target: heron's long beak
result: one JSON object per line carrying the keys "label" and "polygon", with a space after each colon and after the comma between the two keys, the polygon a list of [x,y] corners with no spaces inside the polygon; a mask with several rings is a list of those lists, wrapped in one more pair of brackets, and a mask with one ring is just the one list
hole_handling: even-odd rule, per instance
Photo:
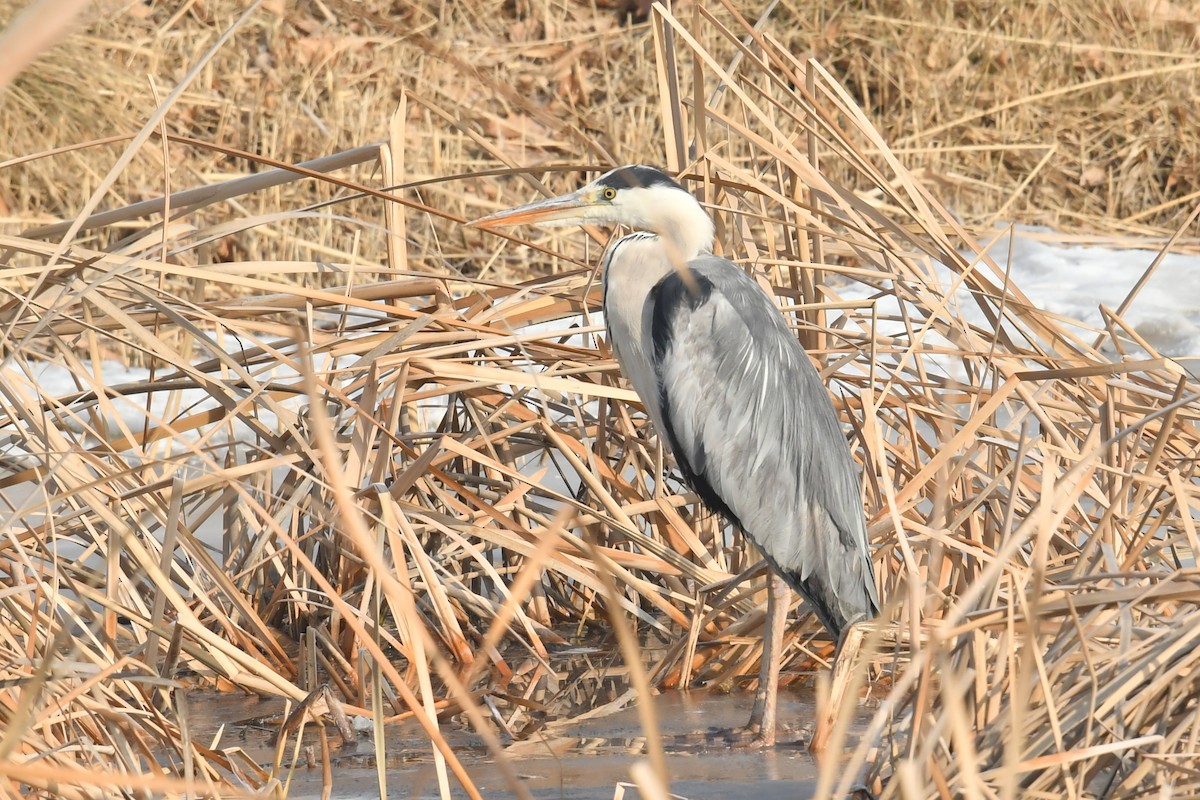
{"label": "heron's long beak", "polygon": [[585,221],[588,209],[596,205],[592,198],[580,191],[527,204],[512,209],[494,213],[470,222],[471,227],[491,228],[513,226],[523,224],[548,225],[578,223]]}

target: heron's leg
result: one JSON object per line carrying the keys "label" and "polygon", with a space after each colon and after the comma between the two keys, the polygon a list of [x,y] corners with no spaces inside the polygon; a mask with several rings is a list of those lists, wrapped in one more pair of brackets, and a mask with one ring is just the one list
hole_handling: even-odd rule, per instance
{"label": "heron's leg", "polygon": [[777,697],[782,654],[783,637],[790,600],[790,588],[781,576],[771,569],[769,578],[767,616],[758,688],[748,728],[764,746],[775,746]]}

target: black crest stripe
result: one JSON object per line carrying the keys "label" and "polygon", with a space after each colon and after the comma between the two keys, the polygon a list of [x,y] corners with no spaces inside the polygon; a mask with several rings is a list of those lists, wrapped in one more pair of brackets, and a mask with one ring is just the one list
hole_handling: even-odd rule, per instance
{"label": "black crest stripe", "polygon": [[602,177],[599,181],[600,185],[620,190],[632,188],[647,188],[658,185],[662,185],[682,190],[684,189],[672,178],[664,172],[656,168],[638,165],[619,168]]}

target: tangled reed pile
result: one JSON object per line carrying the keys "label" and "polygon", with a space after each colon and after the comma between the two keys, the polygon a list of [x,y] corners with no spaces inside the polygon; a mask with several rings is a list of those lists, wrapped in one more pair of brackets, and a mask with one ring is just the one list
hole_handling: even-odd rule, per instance
{"label": "tangled reed pile", "polygon": [[[634,658],[618,705],[646,686],[749,685],[757,669],[763,579],[753,555],[669,476],[640,404],[620,378],[597,321],[599,232],[507,241],[462,226],[463,218],[577,183],[585,163],[533,175],[513,164],[447,179],[454,207],[425,205],[415,185],[384,193],[428,153],[404,149],[408,114],[397,114],[390,143],[346,155],[345,163],[370,157],[381,177],[373,186],[324,177],[339,198],[376,197],[350,213],[317,205],[302,212],[385,233],[382,264],[339,251],[324,260],[188,262],[188,255],[253,224],[269,237],[269,217],[188,228],[188,211],[212,198],[172,197],[173,224],[122,227],[138,210],[0,238],[9,298],[1,309],[0,441],[4,442],[0,628],[0,771],[9,792],[85,798],[122,794],[235,796],[283,777],[231,746],[193,740],[187,725],[186,686],[218,686],[291,698],[315,721],[356,714],[383,719],[411,714],[469,796],[479,792],[438,726],[438,711],[464,712],[521,796],[524,792],[502,745],[562,725],[583,709],[553,668],[557,646],[611,629],[661,643],[645,668]],[[866,737],[836,740],[852,761],[824,769],[819,796],[842,796],[859,780],[877,797],[1142,797],[1200,793],[1200,661],[1197,384],[1108,309],[1104,330],[1089,330],[1036,308],[1006,278],[1003,254],[982,249],[903,167],[837,80],[743,20],[698,9],[686,22],[661,9],[651,19],[665,160],[715,214],[722,247],[775,294],[826,375],[861,464],[886,617],[869,629],[856,677],[882,699]],[[833,648],[803,612],[788,631],[787,669],[800,674],[826,662]],[[493,283],[448,272],[446,254],[456,247],[507,274],[556,258],[546,277]],[[140,365],[113,382],[106,358]],[[478,150],[502,164],[504,153],[476,134]],[[256,179],[314,180],[309,174],[263,172]],[[129,146],[139,148],[158,131],[153,118]],[[241,183],[217,186],[218,197],[247,191]]]}

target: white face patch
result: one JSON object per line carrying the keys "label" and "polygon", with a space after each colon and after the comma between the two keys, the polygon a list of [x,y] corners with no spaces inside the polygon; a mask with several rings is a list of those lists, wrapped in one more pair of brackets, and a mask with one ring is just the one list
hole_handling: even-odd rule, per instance
{"label": "white face patch", "polygon": [[701,253],[711,252],[714,234],[714,223],[696,199],[689,193],[673,185],[659,184],[648,187],[621,189],[610,206],[613,220],[637,230],[645,230],[658,235],[670,246],[669,252],[673,262],[685,263]]}

